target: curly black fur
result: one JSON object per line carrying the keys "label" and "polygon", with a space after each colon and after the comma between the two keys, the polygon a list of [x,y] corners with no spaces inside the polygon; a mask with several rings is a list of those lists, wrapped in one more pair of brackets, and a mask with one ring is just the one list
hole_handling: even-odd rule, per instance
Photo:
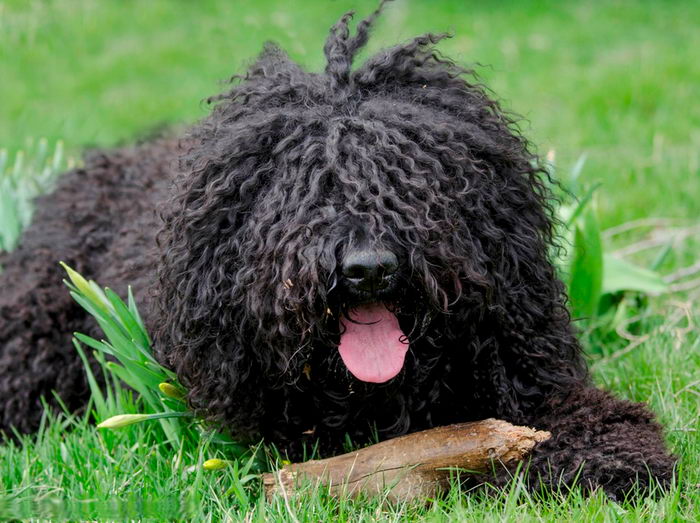
{"label": "curly black fur", "polygon": [[[356,70],[351,69],[354,55],[365,44],[376,12],[349,34],[347,13],[331,30],[324,51],[328,62],[324,74],[306,72],[270,43],[244,76],[235,79],[231,91],[211,99],[214,111],[179,143],[163,139],[137,148],[99,153],[87,159],[86,166],[65,176],[54,194],[39,201],[39,210],[18,251],[4,256],[0,315],[0,428],[34,429],[40,416],[37,399],[54,389],[74,409],[86,399],[82,373],[69,341],[70,331],[95,329],[68,297],[55,262],[61,258],[87,276],[121,290],[129,283],[144,290],[154,281],[154,294],[139,296],[156,339],[157,355],[187,386],[192,407],[225,424],[239,437],[263,437],[298,459],[305,443],[319,442],[322,453],[341,452],[347,433],[356,444],[454,422],[496,417],[553,431],[554,438],[535,449],[530,466],[531,485],[580,482],[585,488],[603,487],[610,495],[621,496],[638,480],[645,486],[651,477],[667,485],[674,463],[665,449],[660,430],[647,409],[592,388],[565,305],[565,290],[547,256],[553,243],[552,201],[543,167],[523,136],[471,72],[442,57],[432,47],[446,35],[425,35],[377,54]],[[364,383],[348,372],[339,355],[340,319],[357,303],[343,284],[338,268],[347,250],[358,243],[392,250],[400,261],[394,293],[384,297],[411,343],[402,373],[384,384]],[[161,203],[162,216],[157,220],[154,210]]]}

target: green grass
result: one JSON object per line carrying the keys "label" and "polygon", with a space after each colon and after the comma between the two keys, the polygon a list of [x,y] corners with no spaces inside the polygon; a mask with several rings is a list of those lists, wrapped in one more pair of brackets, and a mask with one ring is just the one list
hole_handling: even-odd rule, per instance
{"label": "green grass", "polygon": [[[14,502],[6,501],[5,512],[0,500],[0,515],[25,517],[29,515],[82,519],[134,514],[138,506],[144,516],[166,518],[178,515],[199,520],[243,519],[247,516],[260,521],[278,519],[306,521],[335,520],[401,520],[407,518],[431,520],[499,521],[654,520],[694,521],[700,514],[700,471],[697,466],[697,457],[700,453],[700,436],[697,431],[697,413],[700,388],[697,371],[700,366],[700,337],[697,332],[685,332],[687,318],[681,313],[679,323],[665,322],[660,317],[671,316],[682,310],[672,307],[657,318],[649,318],[644,330],[652,332],[650,339],[619,359],[598,361],[594,366],[600,383],[622,395],[638,400],[648,401],[668,429],[669,443],[681,457],[679,488],[659,500],[646,500],[635,506],[613,504],[600,495],[584,499],[577,491],[562,497],[528,495],[514,482],[512,489],[498,496],[459,495],[456,490],[443,500],[428,502],[427,506],[382,507],[377,501],[336,501],[319,491],[285,501],[265,502],[255,481],[243,486],[239,483],[245,474],[230,469],[217,472],[203,471],[198,465],[215,455],[203,445],[183,449],[176,454],[163,442],[157,424],[142,424],[116,431],[97,431],[84,417],[50,420],[34,442],[28,438],[22,448],[13,445],[0,448],[0,485]],[[653,328],[664,323],[670,328],[656,333]]]}
{"label": "green grass", "polygon": [[[700,214],[700,106],[697,102],[700,3],[693,1],[536,1],[397,0],[376,27],[371,50],[428,31],[451,31],[456,35],[440,48],[463,63],[481,63],[477,70],[508,107],[528,119],[522,126],[542,153],[555,149],[560,172],[567,172],[582,152],[588,157],[581,179],[585,183],[603,182],[597,197],[604,229],[629,220],[651,217],[672,217],[680,227],[696,225]],[[83,417],[50,419],[36,441],[0,447],[0,517],[57,516],[79,519],[135,514],[140,502],[144,516],[186,514],[196,519],[237,519],[338,520],[423,518],[429,520],[700,520],[700,433],[700,354],[698,289],[651,301],[642,319],[606,338],[584,335],[597,382],[625,397],[648,402],[668,429],[668,442],[681,459],[678,488],[661,500],[621,506],[598,497],[583,500],[577,493],[564,500],[532,498],[516,488],[500,497],[452,494],[445,500],[422,507],[380,508],[375,501],[336,502],[320,494],[266,504],[253,482],[242,488],[236,471],[205,472],[195,465],[213,456],[206,448],[184,448],[177,455],[160,441],[155,426],[135,426],[115,433],[99,432]],[[90,146],[109,146],[144,136],[161,127],[191,122],[207,114],[202,99],[219,91],[221,80],[240,70],[269,38],[281,43],[293,57],[313,68],[322,66],[321,48],[326,29],[345,8],[368,13],[375,0],[216,1],[0,0],[0,145],[13,154],[33,139],[63,140],[70,156]],[[668,274],[698,259],[700,236],[697,232],[675,246],[659,268]],[[608,245],[619,246],[644,238],[646,229],[609,238]],[[631,257],[648,265],[659,248]]]}
{"label": "green grass", "polygon": [[[440,46],[446,53],[465,63],[482,62],[481,75],[508,106],[531,121],[529,133],[541,150],[556,149],[561,163],[570,163],[584,151],[590,155],[585,175],[604,180],[607,197],[602,200],[606,226],[649,214],[659,216],[697,217],[700,188],[700,106],[697,102],[700,67],[695,50],[700,48],[699,4],[693,0],[668,2],[645,0],[562,2],[397,0],[380,21],[370,46],[371,50],[428,31],[452,31],[456,36]],[[313,68],[322,66],[321,48],[327,27],[349,7],[368,14],[376,0],[296,0],[293,5],[278,1],[187,1],[5,0],[0,5],[0,144],[11,149],[22,146],[27,136],[63,139],[69,147],[116,144],[150,132],[157,126],[195,120],[207,112],[200,100],[219,91],[219,81],[238,71],[257,53],[265,40],[274,39],[288,49],[293,57]]]}

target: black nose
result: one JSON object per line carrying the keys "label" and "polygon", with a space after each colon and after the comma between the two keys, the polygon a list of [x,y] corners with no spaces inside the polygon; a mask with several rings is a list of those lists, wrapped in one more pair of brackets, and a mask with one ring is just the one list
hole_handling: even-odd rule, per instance
{"label": "black nose", "polygon": [[385,288],[390,284],[391,276],[398,270],[398,260],[395,254],[388,250],[362,249],[357,249],[349,252],[345,257],[342,264],[342,275],[355,287],[364,291],[371,292]]}

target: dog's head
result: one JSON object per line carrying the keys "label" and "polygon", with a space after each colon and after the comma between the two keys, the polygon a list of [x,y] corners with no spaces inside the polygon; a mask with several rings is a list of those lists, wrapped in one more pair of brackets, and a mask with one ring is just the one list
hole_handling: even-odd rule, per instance
{"label": "dog's head", "polygon": [[[358,24],[356,35],[350,37],[347,14],[332,28],[324,49],[328,64],[323,73],[309,73],[294,63],[277,47],[270,45],[230,91],[213,99],[213,113],[191,132],[192,149],[182,160],[182,174],[165,220],[162,263],[159,278],[162,319],[160,338],[168,361],[210,406],[244,381],[288,383],[298,377],[310,351],[326,351],[334,371],[368,382],[386,382],[402,371],[407,353],[440,346],[440,340],[470,337],[463,345],[477,341],[478,326],[487,326],[493,336],[504,321],[523,322],[523,314],[547,315],[561,303],[561,288],[546,257],[552,233],[548,197],[540,166],[511,121],[470,73],[439,55],[433,46],[445,36],[426,35],[380,52],[356,70],[350,70],[354,55],[365,44],[374,15]],[[530,310],[512,312],[525,300]]]}

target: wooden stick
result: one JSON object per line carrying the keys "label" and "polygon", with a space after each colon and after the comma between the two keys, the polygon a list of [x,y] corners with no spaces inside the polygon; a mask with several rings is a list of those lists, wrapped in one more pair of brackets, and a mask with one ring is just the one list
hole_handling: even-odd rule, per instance
{"label": "wooden stick", "polygon": [[407,501],[432,497],[449,484],[450,475],[456,469],[467,473],[482,472],[489,470],[493,461],[509,463],[523,459],[536,444],[550,438],[550,433],[513,425],[504,421],[490,418],[483,421],[464,423],[440,427],[392,439],[349,453],[326,459],[288,465],[275,472],[263,474],[263,483],[268,500],[278,493],[290,494],[309,482],[327,485],[334,496],[376,495],[387,494],[389,501]]}

